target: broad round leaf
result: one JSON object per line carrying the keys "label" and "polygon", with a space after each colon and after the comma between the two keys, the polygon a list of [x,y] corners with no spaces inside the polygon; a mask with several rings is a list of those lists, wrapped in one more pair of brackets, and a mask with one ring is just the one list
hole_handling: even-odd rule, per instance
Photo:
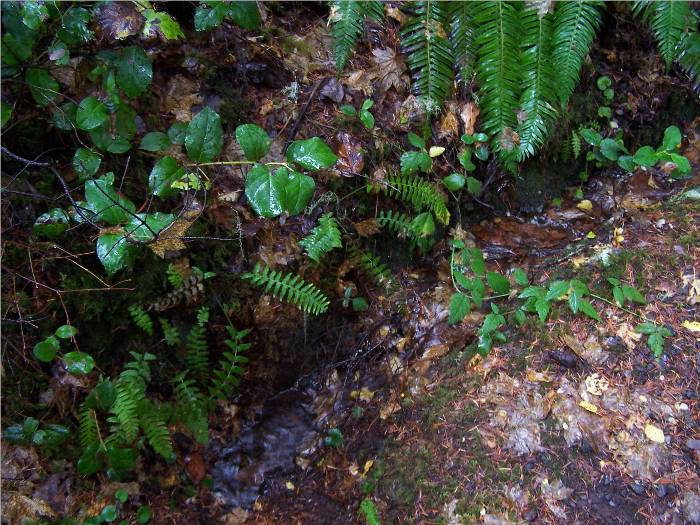
{"label": "broad round leaf", "polygon": [[311,170],[316,170],[325,168],[329,168],[334,165],[338,158],[332,151],[329,146],[322,141],[319,137],[314,137],[304,140],[295,141],[287,147],[286,156],[289,161],[294,162],[306,169]]}
{"label": "broad round leaf", "polygon": [[118,195],[113,187],[114,176],[111,172],[97,179],[90,180],[85,183],[85,195],[87,202],[87,206],[92,212],[96,214],[98,220],[102,220],[111,225],[116,225],[131,218],[131,213],[135,212],[135,207],[133,203],[127,199]]}
{"label": "broad round leaf", "polygon": [[453,173],[441,179],[446,188],[450,191],[456,191],[461,190],[464,186],[466,181],[464,176],[458,173]]}
{"label": "broad round leaf", "polygon": [[171,143],[168,135],[162,132],[149,132],[142,139],[139,148],[146,151],[156,152],[165,150],[170,147]]}
{"label": "broad round leaf", "polygon": [[108,112],[106,106],[95,97],[93,96],[88,96],[79,103],[76,115],[76,123],[77,127],[83,130],[88,131],[96,129],[108,119]]}
{"label": "broad round leaf", "polygon": [[60,347],[60,341],[56,337],[52,335],[41,341],[34,346],[33,351],[34,356],[39,360],[43,362],[51,362],[55,357]]}
{"label": "broad round leaf", "polygon": [[254,210],[259,215],[266,218],[272,218],[278,216],[284,211],[283,201],[285,188],[287,181],[286,173],[282,176],[272,174],[268,167],[257,164],[248,172],[245,185],[245,194]]}
{"label": "broad round leaf", "polygon": [[235,133],[237,141],[243,150],[246,158],[251,161],[258,161],[268,153],[270,148],[271,140],[266,132],[258,126],[253,124],[244,124],[237,127]]}
{"label": "broad round leaf", "polygon": [[50,74],[47,70],[41,69],[29,69],[26,74],[26,80],[33,98],[41,106],[47,106],[58,96],[60,87],[58,83]]}
{"label": "broad round leaf", "polygon": [[151,64],[145,52],[142,48],[135,46],[131,46],[122,50],[118,58],[115,62],[116,70],[116,82],[128,97],[132,98],[137,96],[146,91],[152,80],[153,73]]}
{"label": "broad round leaf", "polygon": [[86,148],[80,148],[77,149],[74,155],[72,163],[75,170],[79,177],[83,179],[91,177],[97,173],[101,164],[101,157],[94,152]]}
{"label": "broad round leaf", "polygon": [[62,339],[69,339],[75,336],[78,332],[77,328],[71,325],[63,325],[56,329],[55,334],[58,337]]}
{"label": "broad round leaf", "polygon": [[168,213],[157,212],[150,214],[137,214],[136,217],[132,217],[124,229],[129,237],[140,242],[149,242],[153,240],[175,220],[175,216]]}
{"label": "broad round leaf", "polygon": [[186,134],[187,130],[187,123],[183,122],[177,121],[168,129],[168,136],[170,140],[173,144],[177,144],[181,145],[185,143]]}
{"label": "broad round leaf", "polygon": [[189,124],[187,130],[185,140],[185,147],[189,158],[194,162],[202,163],[211,161],[221,152],[223,141],[223,133],[219,116],[215,111],[208,107],[206,107],[195,116]]}
{"label": "broad round leaf", "polygon": [[74,351],[65,354],[63,358],[66,369],[72,374],[77,375],[81,375],[88,374],[95,367],[95,362],[92,356],[84,352]]}
{"label": "broad round leaf", "polygon": [[290,172],[285,168],[281,168],[275,171],[275,178],[280,178],[280,185],[284,181],[281,195],[282,205],[285,211],[291,216],[302,213],[312,196],[315,189],[315,181],[310,177],[295,171]]}
{"label": "broad round leaf", "polygon": [[135,246],[127,242],[123,234],[110,234],[100,235],[97,240],[96,245],[96,251],[98,258],[110,276],[119,270],[125,268],[130,267],[133,263],[135,256]]}
{"label": "broad round leaf", "polygon": [[185,174],[185,170],[179,166],[176,160],[170,156],[166,156],[159,160],[152,169],[149,176],[149,191],[154,195],[164,197],[174,194],[177,191],[171,187],[172,183],[182,178]]}
{"label": "broad round leaf", "polygon": [[229,8],[229,14],[231,18],[239,27],[252,30],[259,28],[261,21],[261,17],[256,2],[244,1],[235,1],[228,4]]}
{"label": "broad round leaf", "polygon": [[655,151],[652,147],[648,146],[643,146],[636,151],[633,157],[633,160],[637,165],[645,167],[651,167],[655,165],[658,159]]}
{"label": "broad round leaf", "polygon": [[680,130],[677,126],[669,126],[664,133],[663,142],[662,146],[665,151],[671,151],[676,149],[680,145],[682,138]]}

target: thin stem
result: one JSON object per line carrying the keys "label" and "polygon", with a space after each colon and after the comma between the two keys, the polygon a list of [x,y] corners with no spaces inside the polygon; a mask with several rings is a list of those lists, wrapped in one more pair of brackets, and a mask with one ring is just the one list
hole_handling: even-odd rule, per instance
{"label": "thin stem", "polygon": [[637,313],[623,306],[619,306],[618,304],[611,301],[601,296],[591,293],[589,295],[594,298],[602,301],[608,304],[625,312],[635,316],[645,322],[653,322],[644,316]]}

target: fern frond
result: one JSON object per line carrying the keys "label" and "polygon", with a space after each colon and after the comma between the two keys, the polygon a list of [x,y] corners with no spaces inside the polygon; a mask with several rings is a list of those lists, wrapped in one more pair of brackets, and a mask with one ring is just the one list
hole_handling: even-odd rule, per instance
{"label": "fern frond", "polygon": [[450,40],[452,45],[457,73],[457,80],[465,84],[468,83],[474,70],[474,56],[475,52],[474,41],[476,30],[473,20],[474,10],[474,4],[466,1],[450,1],[447,7],[449,15],[450,35]]}
{"label": "fern frond", "polygon": [[153,323],[150,317],[143,308],[141,305],[133,305],[129,306],[128,310],[134,322],[138,327],[149,335],[153,335]]}
{"label": "fern frond", "polygon": [[202,327],[203,327],[208,323],[209,319],[209,308],[205,306],[203,306],[198,309],[197,314],[197,324]]}
{"label": "fern frond", "polygon": [[575,159],[579,159],[578,158],[581,152],[582,144],[580,135],[573,129],[570,142],[572,151]]}
{"label": "fern frond", "polygon": [[700,94],[700,33],[694,31],[686,34],[681,42],[680,49],[677,60],[682,69],[689,75],[694,90]]}
{"label": "fern frond", "polygon": [[206,445],[208,442],[208,421],[206,403],[204,398],[195,384],[195,381],[186,377],[186,371],[177,375],[173,381],[176,404],[173,412],[175,420],[184,424],[198,442]]}
{"label": "fern frond", "polygon": [[94,409],[90,408],[84,403],[81,404],[79,415],[79,431],[80,443],[83,450],[99,442],[99,431],[96,420]]}
{"label": "fern frond", "polygon": [[313,229],[310,235],[303,239],[300,243],[304,248],[308,256],[315,261],[319,262],[322,256],[329,252],[333,249],[342,247],[341,234],[336,221],[329,212],[319,218],[319,225]]}
{"label": "fern frond", "polygon": [[364,20],[365,14],[378,21],[382,19],[384,10],[383,3],[379,1],[373,1],[365,2],[353,0],[336,0],[331,2],[330,22],[332,26],[332,34],[334,41],[334,54],[336,61],[336,67],[338,74],[342,72],[353,49],[364,28]]}
{"label": "fern frond", "polygon": [[642,0],[633,3],[633,12],[647,22],[650,26],[654,35],[660,53],[667,67],[676,59],[680,50],[679,46],[688,27],[691,19],[691,12],[688,0],[666,1],[654,1]]}
{"label": "fern frond", "polygon": [[450,42],[446,37],[446,5],[434,0],[426,0],[413,3],[413,16],[404,26],[401,31],[401,46],[413,78],[413,92],[425,100],[427,110],[431,113],[437,112],[445,98],[449,95],[452,87],[454,59]]}
{"label": "fern frond", "polygon": [[211,400],[219,400],[229,398],[232,394],[234,390],[240,383],[240,379],[244,372],[243,365],[249,362],[248,358],[242,354],[250,348],[252,344],[243,342],[243,339],[250,333],[249,329],[238,331],[229,326],[227,329],[230,337],[224,341],[230,351],[224,352],[218,369],[213,371],[213,375],[209,392]]}
{"label": "fern frond", "polygon": [[531,156],[541,147],[548,135],[552,123],[556,119],[557,111],[554,105],[557,100],[555,71],[552,62],[552,47],[553,33],[552,24],[553,14],[540,15],[537,7],[527,6],[521,13],[523,49],[520,64],[523,75],[523,91],[520,99],[521,119],[525,117],[517,130],[520,137],[518,160],[522,161]]}
{"label": "fern frond", "polygon": [[355,246],[351,246],[349,250],[350,259],[356,267],[376,282],[378,286],[382,287],[389,293],[393,293],[398,287],[389,267],[378,258],[365,251],[360,249]]}
{"label": "fern frond", "polygon": [[439,191],[435,185],[416,176],[412,175],[395,175],[390,177],[382,184],[381,189],[389,196],[403,200],[410,203],[416,211],[423,211],[427,210],[431,211],[438,220],[446,225],[449,223],[450,215],[446,205],[446,200],[443,194]]}
{"label": "fern frond", "polygon": [[116,384],[115,388],[116,392],[116,398],[111,410],[115,416],[109,420],[119,428],[113,428],[113,432],[115,432],[123,437],[124,442],[129,443],[133,442],[137,437],[139,426],[138,410],[139,402],[144,399],[144,394],[135,381],[123,381],[119,380]]}
{"label": "fern frond", "polygon": [[155,452],[166,459],[170,459],[174,456],[172,440],[165,421],[161,416],[158,408],[149,399],[143,399],[140,403],[138,409],[140,415],[139,422],[145,436],[148,442]]}
{"label": "fern frond", "polygon": [[315,315],[326,312],[330,303],[329,299],[313,284],[305,282],[299,275],[272,270],[268,267],[257,264],[253,271],[244,273],[241,277],[255,285],[264,288],[265,293],[270,293],[280,300],[289,302],[304,311]]}
{"label": "fern frond", "polygon": [[500,0],[475,3],[474,25],[479,29],[476,39],[477,57],[477,74],[482,122],[482,130],[487,134],[494,137],[494,149],[502,151],[500,137],[506,128],[515,129],[517,125],[516,116],[521,82],[519,58],[520,29],[519,16],[520,5]]}
{"label": "fern frond", "polygon": [[554,18],[554,30],[553,59],[556,69],[556,87],[560,102],[565,103],[573,92],[579,80],[581,66],[589,52],[596,33],[601,24],[601,3],[587,0],[564,0],[556,3]]}
{"label": "fern frond", "polygon": [[180,334],[178,329],[171,323],[167,319],[159,318],[160,323],[163,331],[165,341],[167,345],[172,347],[177,346],[180,342]]}
{"label": "fern frond", "polygon": [[192,374],[196,378],[203,384],[209,374],[209,357],[208,346],[206,338],[206,329],[204,325],[199,323],[193,327],[188,334],[186,344],[187,353],[185,359],[187,368]]}
{"label": "fern frond", "polygon": [[376,219],[380,226],[389,228],[388,229],[392,232],[403,238],[414,238],[414,233],[411,227],[412,218],[402,213],[389,210],[386,211],[380,211]]}
{"label": "fern frond", "polygon": [[178,288],[182,285],[183,281],[183,275],[174,267],[172,263],[168,265],[166,271],[166,275],[169,282],[173,288]]}

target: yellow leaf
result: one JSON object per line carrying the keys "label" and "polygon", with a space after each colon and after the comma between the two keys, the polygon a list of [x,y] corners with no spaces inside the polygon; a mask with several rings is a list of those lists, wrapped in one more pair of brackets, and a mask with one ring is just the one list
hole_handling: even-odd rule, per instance
{"label": "yellow leaf", "polygon": [[696,321],[687,321],[687,320],[682,323],[682,326],[690,331],[695,332],[700,332],[700,322]]}
{"label": "yellow leaf", "polygon": [[598,407],[595,405],[586,401],[580,401],[579,404],[580,407],[592,413],[597,414],[598,412]]}
{"label": "yellow leaf", "polygon": [[591,201],[587,199],[581,201],[576,205],[578,209],[585,212],[589,212],[592,210],[593,206]]}
{"label": "yellow leaf", "polygon": [[359,396],[360,400],[368,402],[371,401],[375,393],[367,388],[366,387],[362,387],[360,391]]}
{"label": "yellow leaf", "polygon": [[443,154],[446,148],[437,146],[431,146],[429,150],[429,156],[432,158],[437,157]]}
{"label": "yellow leaf", "polygon": [[651,441],[657,443],[661,443],[661,444],[665,443],[665,437],[662,429],[650,424],[646,424],[644,431],[647,438]]}
{"label": "yellow leaf", "polygon": [[363,473],[362,475],[365,476],[371,468],[373,465],[374,461],[372,460],[367,460],[364,466]]}
{"label": "yellow leaf", "polygon": [[596,238],[596,234],[592,231],[589,231],[586,236],[589,239],[594,239]]}
{"label": "yellow leaf", "polygon": [[295,489],[295,485],[290,481],[287,481],[285,484],[286,488],[289,490],[293,490]]}

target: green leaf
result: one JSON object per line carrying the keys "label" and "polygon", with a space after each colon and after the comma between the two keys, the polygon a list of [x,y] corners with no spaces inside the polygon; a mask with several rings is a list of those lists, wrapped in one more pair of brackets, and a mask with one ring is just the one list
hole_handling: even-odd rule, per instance
{"label": "green leaf", "polygon": [[286,157],[290,162],[294,162],[306,169],[311,170],[315,170],[332,167],[336,162],[338,158],[332,151],[329,146],[322,141],[319,137],[313,137],[308,139],[295,141],[290,144],[286,152]]}
{"label": "green leaf", "polygon": [[514,319],[516,323],[520,326],[522,326],[526,321],[526,316],[525,312],[521,309],[519,309],[515,311],[514,315]]}
{"label": "green leaf", "polygon": [[55,334],[58,338],[65,339],[69,339],[75,336],[78,332],[77,328],[71,325],[62,325],[56,329]]}
{"label": "green leaf", "polygon": [[637,166],[634,162],[633,157],[629,155],[621,155],[617,160],[618,165],[627,172],[633,172]]}
{"label": "green leaf", "polygon": [[614,286],[613,291],[613,297],[616,303],[621,308],[624,304],[625,300],[624,294],[622,290],[619,286]]}
{"label": "green leaf", "polygon": [[612,118],[612,110],[610,107],[606,106],[602,106],[598,108],[598,116],[602,118]]}
{"label": "green leaf", "polygon": [[481,193],[482,189],[482,185],[480,181],[472,176],[468,176],[466,179],[467,187],[468,192],[473,195],[477,196]]}
{"label": "green leaf", "polygon": [[137,457],[137,453],[135,449],[129,448],[118,448],[107,446],[107,457],[111,468],[116,471],[120,472],[134,469]]}
{"label": "green leaf", "polygon": [[259,28],[261,21],[261,17],[256,2],[243,0],[235,0],[229,3],[229,15],[235,24],[244,29],[253,30]]}
{"label": "green leaf", "polygon": [[609,77],[605,76],[602,76],[597,79],[596,84],[598,88],[600,91],[604,91],[612,86],[612,81]]}
{"label": "green leaf", "polygon": [[582,312],[587,316],[599,322],[601,322],[599,315],[593,307],[590,302],[584,299],[580,299],[578,309]]}
{"label": "green leaf", "polygon": [[168,136],[170,140],[173,144],[177,144],[181,145],[185,143],[185,141],[187,130],[187,124],[183,122],[177,121],[169,128],[168,132]]}
{"label": "green leaf", "polygon": [[569,296],[568,303],[571,311],[575,314],[577,313],[580,307],[581,296],[575,291],[572,291]]}
{"label": "green leaf", "polygon": [[471,148],[466,148],[458,154],[458,159],[463,168],[468,172],[473,172],[476,168],[475,164],[472,162],[471,158],[472,152]]}
{"label": "green leaf", "polygon": [[60,235],[69,228],[69,216],[63,209],[55,208],[38,217],[34,224],[33,229],[35,234],[49,238],[54,238]]}
{"label": "green leaf", "polygon": [[570,286],[569,281],[556,281],[551,283],[548,291],[544,298],[545,300],[550,301],[558,299],[566,295],[569,290]]}
{"label": "green leaf", "polygon": [[93,96],[88,96],[81,101],[77,109],[76,118],[76,124],[78,128],[87,131],[94,130],[104,123],[108,119],[109,115],[108,111],[105,105]]}
{"label": "green leaf", "polygon": [[426,142],[420,137],[414,133],[410,132],[412,133],[408,133],[407,137],[410,144],[416,148],[423,149],[425,149],[426,145]]}
{"label": "green leaf", "polygon": [[371,500],[366,498],[361,502],[360,507],[360,511],[362,514],[367,525],[381,525],[379,513],[375,505]]}
{"label": "green leaf", "polygon": [[363,297],[356,297],[352,299],[352,307],[353,311],[358,312],[366,311],[369,307],[367,300]]}
{"label": "green leaf", "polygon": [[223,132],[219,116],[215,111],[208,107],[206,107],[197,114],[188,125],[185,140],[185,146],[189,158],[194,162],[201,163],[211,161],[220,154],[223,143]]}
{"label": "green leaf", "polygon": [[658,359],[662,355],[664,348],[664,336],[660,332],[656,332],[649,335],[648,340],[648,344],[654,355]]}
{"label": "green leaf", "polygon": [[104,380],[96,385],[94,389],[90,393],[86,399],[86,404],[89,408],[93,408],[104,411],[108,411],[112,406],[116,398],[116,390],[114,384],[108,380]]}
{"label": "green leaf", "polygon": [[74,155],[72,163],[76,172],[81,179],[89,178],[96,174],[101,164],[101,157],[94,152],[86,148],[81,148],[77,149]]}
{"label": "green leaf", "polygon": [[657,332],[660,329],[653,323],[645,322],[640,324],[635,327],[635,332],[647,335],[649,335]]}
{"label": "green leaf", "polygon": [[477,248],[468,248],[467,252],[470,258],[470,263],[472,271],[477,275],[484,275],[486,270],[485,262],[482,251]]}
{"label": "green leaf", "polygon": [[130,238],[142,242],[149,242],[155,239],[161,231],[165,230],[176,219],[173,214],[158,212],[150,214],[137,214],[136,217],[132,216],[125,227],[125,231]]}
{"label": "green leaf", "polygon": [[407,151],[402,154],[400,159],[401,175],[409,175],[419,171],[428,172],[432,166],[432,161],[428,153],[424,151]]}
{"label": "green leaf", "polygon": [[114,494],[116,499],[121,503],[125,503],[128,499],[129,496],[128,492],[124,489],[118,489]]}
{"label": "green leaf", "polygon": [[84,352],[73,351],[64,355],[63,359],[66,368],[72,375],[84,375],[90,373],[95,366],[95,362],[92,356]]}
{"label": "green leaf", "polygon": [[671,153],[669,155],[671,160],[676,166],[676,170],[673,171],[672,177],[679,175],[677,174],[686,175],[690,174],[691,170],[691,166],[689,160],[685,157],[679,154]]}
{"label": "green leaf", "polygon": [[664,134],[662,146],[663,150],[668,152],[676,150],[680,145],[682,138],[681,132],[677,126],[670,126],[665,130]]}
{"label": "green leaf", "polygon": [[41,106],[48,106],[59,94],[60,87],[58,83],[50,74],[47,70],[30,68],[26,74],[26,80],[33,98]]}
{"label": "green leaf", "polygon": [[150,173],[148,182],[149,186],[149,190],[151,194],[162,197],[167,197],[177,192],[172,187],[172,183],[182,178],[185,174],[185,170],[179,166],[176,160],[170,156],[166,156],[161,159],[155,164]]}
{"label": "green leaf", "polygon": [[549,301],[542,297],[536,299],[534,306],[537,313],[541,322],[544,323],[546,320],[550,311],[551,306]]}
{"label": "green leaf", "polygon": [[228,7],[224,2],[220,2],[212,8],[209,8],[198,6],[195,12],[194,22],[196,31],[206,31],[214,28],[220,25],[228,12]]}
{"label": "green leaf", "polygon": [[348,116],[352,117],[356,116],[357,112],[355,108],[351,105],[346,104],[341,106],[340,107],[340,111],[344,114]]}
{"label": "green leaf", "polygon": [[140,47],[135,46],[131,46],[122,50],[119,56],[115,62],[116,70],[116,81],[118,85],[128,97],[133,98],[145,92],[152,82],[153,73],[152,66],[144,50]]}
{"label": "green leaf", "polygon": [[587,128],[581,128],[580,133],[581,137],[590,145],[594,146],[598,146],[601,142],[603,140],[601,134],[591,129]]}
{"label": "green leaf", "polygon": [[280,179],[279,184],[284,186],[281,195],[281,203],[285,211],[291,216],[302,213],[312,196],[315,189],[315,181],[310,177],[295,171],[289,172],[286,168],[282,167],[275,171],[275,178]]}
{"label": "green leaf", "polygon": [[21,14],[23,23],[32,30],[37,30],[41,27],[42,23],[49,15],[46,5],[42,2],[35,0],[28,0],[21,3]]}
{"label": "green leaf", "polygon": [[516,268],[513,273],[514,274],[514,278],[517,284],[521,286],[527,286],[528,284],[528,278],[526,272],[520,268]]}
{"label": "green leaf", "polygon": [[359,114],[359,118],[367,130],[373,129],[375,124],[375,119],[373,115],[368,111],[362,110]]}
{"label": "green leaf", "polygon": [[84,8],[80,7],[71,7],[64,12],[61,21],[61,27],[57,34],[58,39],[70,45],[77,45],[87,43],[93,38],[94,34],[88,26],[92,17],[91,12]]}
{"label": "green leaf", "polygon": [[458,292],[452,295],[450,302],[449,311],[448,324],[452,325],[459,322],[470,312],[471,306],[470,302],[467,296]]}
{"label": "green leaf", "polygon": [[416,237],[421,238],[427,238],[432,236],[435,231],[435,223],[431,212],[423,212],[415,217],[410,224],[410,228]]}
{"label": "green leaf", "polygon": [[620,156],[620,152],[623,151],[618,141],[608,138],[604,138],[600,143],[600,151],[605,158],[615,161]]}
{"label": "green leaf", "polygon": [[610,88],[607,89],[603,91],[604,98],[610,101],[614,98],[614,90]]}
{"label": "green leaf", "polygon": [[493,332],[497,330],[505,324],[505,318],[500,314],[492,313],[485,316],[484,321],[479,331],[480,334],[488,334]]}
{"label": "green leaf", "polygon": [[112,275],[119,270],[129,267],[133,264],[135,257],[135,246],[127,242],[123,234],[110,234],[99,235],[96,244],[96,253],[98,258],[109,275]]}
{"label": "green leaf", "polygon": [[235,131],[236,140],[243,150],[247,160],[253,161],[257,162],[268,153],[272,142],[265,130],[254,124],[244,124],[237,127]]}
{"label": "green leaf", "polygon": [[366,111],[370,109],[374,106],[374,101],[371,99],[365,99],[361,106],[361,110],[365,110]]}
{"label": "green leaf", "polygon": [[446,188],[450,191],[456,191],[461,190],[464,186],[466,181],[464,176],[458,173],[453,173],[441,179]]}
{"label": "green leaf", "polygon": [[146,525],[151,520],[152,514],[151,508],[148,506],[140,506],[137,511],[136,515],[139,525]]}
{"label": "green leaf", "polygon": [[117,519],[117,510],[115,505],[106,505],[102,510],[99,516],[101,520],[105,521],[110,523]]}
{"label": "green leaf", "polygon": [[503,276],[496,272],[488,272],[486,276],[489,285],[496,294],[507,294],[510,290],[510,284],[507,278]]}
{"label": "green leaf", "polygon": [[144,18],[144,25],[142,33],[146,38],[150,38],[156,31],[160,34],[167,40],[175,40],[180,38],[184,38],[184,34],[178,22],[170,15],[164,12],[157,12],[152,9],[146,9],[141,12]]}
{"label": "green leaf", "polygon": [[170,147],[171,143],[168,135],[162,132],[149,132],[141,139],[140,149],[153,152],[162,151],[166,150]]}
{"label": "green leaf", "polygon": [[247,174],[245,185],[245,194],[254,210],[259,215],[266,218],[272,218],[281,214],[284,210],[284,206],[283,202],[286,185],[286,176],[273,176],[270,170],[267,166],[256,164]]}
{"label": "green leaf", "polygon": [[5,101],[0,101],[0,127],[4,127],[10,119],[13,111],[13,106],[4,102]]}
{"label": "green leaf", "polygon": [[106,222],[111,225],[116,225],[131,218],[130,212],[135,212],[135,205],[129,200],[118,195],[113,187],[114,177],[113,173],[108,173],[97,179],[90,180],[85,183],[85,195],[87,202],[87,208],[96,214],[96,220],[101,220]]}
{"label": "green leaf", "polygon": [[55,357],[60,347],[60,343],[59,339],[52,335],[39,342],[34,346],[33,351],[34,356],[39,360],[43,362],[51,362]]}
{"label": "green leaf", "polygon": [[476,148],[474,153],[477,158],[482,161],[486,161],[488,159],[489,153],[489,148],[487,145],[483,145]]}
{"label": "green leaf", "polygon": [[20,425],[14,425],[7,427],[3,430],[2,435],[3,439],[9,442],[14,444],[18,444],[26,442],[28,438],[25,435],[23,429]]}
{"label": "green leaf", "polygon": [[622,284],[622,291],[626,299],[630,301],[635,302],[639,304],[646,304],[645,297],[635,288],[627,284]]}

